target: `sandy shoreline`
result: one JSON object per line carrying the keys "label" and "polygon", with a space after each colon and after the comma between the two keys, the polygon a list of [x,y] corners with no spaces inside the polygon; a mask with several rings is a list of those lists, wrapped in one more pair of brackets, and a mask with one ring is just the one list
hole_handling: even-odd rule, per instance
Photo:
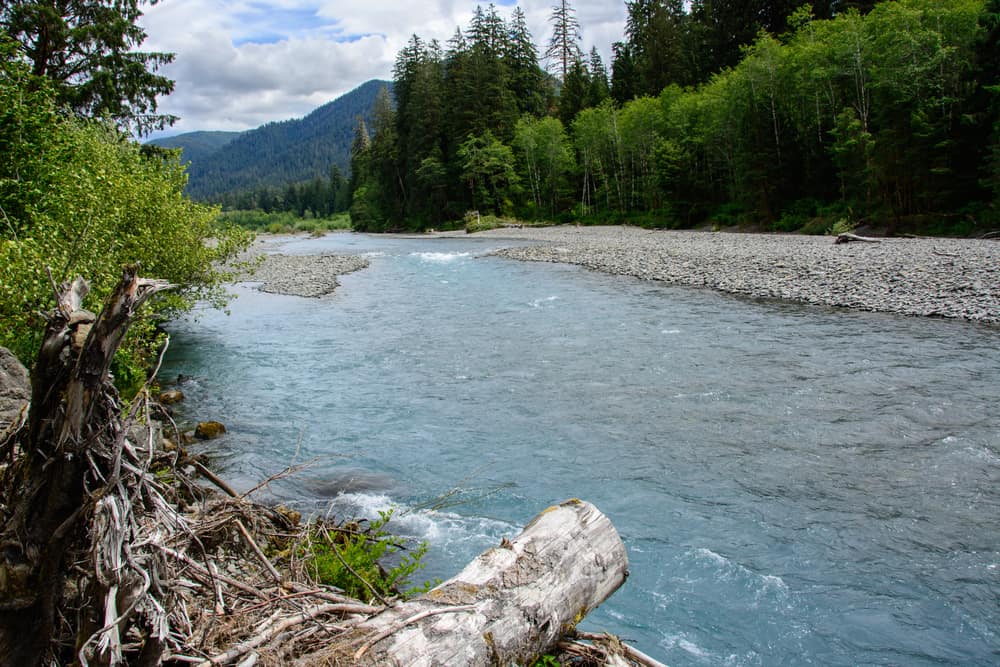
{"label": "sandy shoreline", "polygon": [[696,231],[654,231],[631,227],[560,227],[491,230],[476,235],[536,241],[540,244],[501,250],[495,254],[517,260],[571,263],[599,271],[686,286],[706,287],[734,294],[908,315],[959,318],[991,324],[1000,323],[1000,241],[935,238],[894,238],[875,243],[834,244],[831,237],[778,234],[715,233]]}

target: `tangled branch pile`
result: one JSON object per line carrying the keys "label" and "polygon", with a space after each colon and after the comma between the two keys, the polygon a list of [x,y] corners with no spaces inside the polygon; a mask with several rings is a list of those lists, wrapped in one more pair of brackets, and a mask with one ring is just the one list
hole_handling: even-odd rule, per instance
{"label": "tangled branch pile", "polygon": [[[0,444],[4,464],[0,489],[0,548],[0,660],[7,664],[153,665],[162,663],[225,664],[251,651],[263,658],[274,645],[274,663],[285,662],[288,656],[328,642],[335,633],[379,610],[313,583],[304,560],[295,560],[308,533],[295,516],[239,498],[225,498],[198,485],[191,473],[199,468],[178,451],[162,452],[152,427],[127,429],[125,423],[150,422],[148,397],[136,401],[123,422],[122,407],[108,375],[108,367],[135,308],[167,284],[141,279],[129,268],[100,318],[82,308],[89,287],[81,278],[57,291],[58,307],[49,316],[45,340],[34,371],[31,408],[8,428]],[[279,574],[264,549],[286,553],[285,575]],[[304,628],[300,625],[309,619],[322,619]]]}

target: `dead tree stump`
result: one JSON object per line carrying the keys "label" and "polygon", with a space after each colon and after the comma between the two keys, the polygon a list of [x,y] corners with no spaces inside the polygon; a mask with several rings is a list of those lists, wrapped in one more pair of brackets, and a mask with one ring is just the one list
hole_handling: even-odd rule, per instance
{"label": "dead tree stump", "polygon": [[[98,317],[82,307],[90,286],[81,277],[57,290],[57,307],[51,312],[32,377],[31,403],[26,424],[0,444],[0,450],[10,463],[0,481],[0,659],[0,665],[40,665],[50,653],[54,630],[60,622],[56,612],[65,586],[70,546],[88,542],[87,536],[81,534],[100,499],[92,492],[115,477],[113,450],[121,434],[117,398],[109,376],[110,365],[137,308],[154,293],[170,286],[166,283],[138,278],[136,267],[126,267],[122,279]],[[98,628],[105,620],[97,616]]]}

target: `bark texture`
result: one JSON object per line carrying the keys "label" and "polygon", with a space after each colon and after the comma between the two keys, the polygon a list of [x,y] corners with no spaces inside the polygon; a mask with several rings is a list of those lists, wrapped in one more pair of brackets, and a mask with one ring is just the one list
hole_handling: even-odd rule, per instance
{"label": "bark texture", "polygon": [[358,626],[351,642],[337,648],[338,656],[326,656],[337,664],[432,666],[453,665],[527,664],[547,651],[588,614],[623,584],[629,571],[626,550],[610,520],[590,503],[574,499],[548,509],[535,518],[519,536],[481,554],[456,576],[416,599],[391,607]]}
{"label": "bark texture", "polygon": [[0,503],[0,665],[30,666],[47,662],[56,624],[76,620],[56,613],[66,585],[69,545],[88,541],[82,533],[100,501],[98,490],[116,477],[115,456],[107,457],[124,438],[118,416],[117,395],[109,379],[109,368],[136,308],[152,294],[169,286],[165,283],[138,278],[135,267],[129,267],[99,317],[82,308],[89,286],[81,277],[57,290],[57,307],[49,314],[46,331],[32,375],[32,394],[26,425],[8,434],[1,445],[4,457],[12,462],[3,472]]}

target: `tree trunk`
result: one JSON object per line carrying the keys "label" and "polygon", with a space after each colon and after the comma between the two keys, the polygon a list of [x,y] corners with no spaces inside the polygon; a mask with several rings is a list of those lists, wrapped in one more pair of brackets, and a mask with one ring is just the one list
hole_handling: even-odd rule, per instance
{"label": "tree trunk", "polygon": [[81,307],[90,287],[81,277],[57,293],[57,308],[49,314],[47,328],[32,375],[32,395],[27,428],[13,435],[21,454],[3,473],[0,497],[0,665],[32,666],[45,662],[58,618],[56,612],[63,593],[69,548],[80,538],[88,515],[93,512],[95,499],[87,492],[87,477],[92,473],[92,450],[113,443],[118,436],[116,395],[108,375],[111,361],[139,304],[168,284],[139,279],[135,267],[129,267],[98,318]]}
{"label": "tree trunk", "polygon": [[587,501],[571,500],[545,510],[529,524],[519,536],[481,554],[458,575],[416,599],[396,605],[358,626],[354,640],[334,649],[347,664],[380,665],[462,665],[527,664],[553,647],[556,642],[623,584],[629,571],[626,550],[609,519]]}

